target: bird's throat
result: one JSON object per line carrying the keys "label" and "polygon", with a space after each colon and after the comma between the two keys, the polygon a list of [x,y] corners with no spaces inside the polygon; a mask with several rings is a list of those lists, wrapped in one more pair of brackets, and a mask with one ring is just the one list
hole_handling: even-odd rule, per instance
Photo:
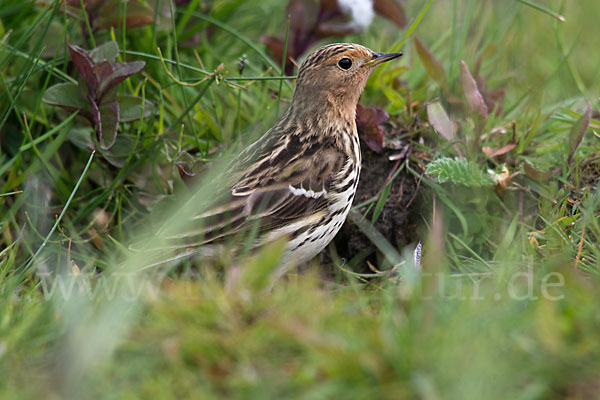
{"label": "bird's throat", "polygon": [[331,93],[323,94],[321,93],[311,97],[294,98],[291,108],[296,116],[307,121],[311,120],[319,122],[319,126],[323,124],[337,126],[343,126],[354,125],[356,114],[356,107],[358,100],[358,96],[342,98]]}

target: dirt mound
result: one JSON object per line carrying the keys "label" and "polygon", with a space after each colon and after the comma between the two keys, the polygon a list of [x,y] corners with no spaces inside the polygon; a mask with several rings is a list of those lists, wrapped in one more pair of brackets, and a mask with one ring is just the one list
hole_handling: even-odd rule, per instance
{"label": "dirt mound", "polygon": [[[418,179],[404,169],[394,178],[389,195],[381,213],[374,226],[390,243],[400,249],[409,244],[419,241],[417,229],[419,220],[418,193],[419,188]],[[397,162],[388,160],[391,155],[398,154],[397,150],[384,149],[379,153],[369,151],[363,152],[362,170],[354,205],[360,204],[378,195],[383,188],[386,180]],[[347,261],[361,253],[368,253],[367,259],[374,265],[378,265],[376,247],[350,219],[344,225],[334,240],[339,257]],[[368,221],[372,219],[375,203],[373,203],[367,217]],[[357,210],[363,215],[370,205],[366,205]],[[361,262],[358,267],[362,268],[366,266],[366,262]]]}

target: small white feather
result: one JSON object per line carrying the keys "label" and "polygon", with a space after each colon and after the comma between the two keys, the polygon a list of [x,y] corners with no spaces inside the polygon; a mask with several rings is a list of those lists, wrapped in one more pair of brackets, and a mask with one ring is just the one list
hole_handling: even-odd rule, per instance
{"label": "small white feather", "polygon": [[304,196],[308,198],[318,198],[326,194],[327,193],[325,189],[322,190],[318,192],[316,192],[312,190],[307,190],[302,187],[298,188],[296,188],[291,185],[288,186],[288,187],[292,194],[298,196]]}

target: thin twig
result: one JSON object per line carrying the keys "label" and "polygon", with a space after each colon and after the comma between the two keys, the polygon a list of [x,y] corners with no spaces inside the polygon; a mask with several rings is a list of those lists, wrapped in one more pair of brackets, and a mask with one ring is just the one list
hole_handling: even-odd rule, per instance
{"label": "thin twig", "polygon": [[206,81],[212,77],[215,76],[216,72],[210,73],[202,79],[196,82],[192,83],[187,83],[180,80],[173,75],[168,69],[161,51],[160,47],[157,47],[161,62],[166,72],[173,81],[182,86],[192,87],[197,86]]}
{"label": "thin twig", "polygon": [[5,193],[0,194],[0,197],[3,197],[12,195],[19,194],[23,193],[23,190],[20,190],[16,191]]}

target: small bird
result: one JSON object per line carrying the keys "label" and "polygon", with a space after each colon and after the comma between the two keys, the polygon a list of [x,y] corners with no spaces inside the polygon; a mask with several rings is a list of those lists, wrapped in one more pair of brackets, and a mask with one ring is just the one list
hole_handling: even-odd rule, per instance
{"label": "small bird", "polygon": [[344,223],[356,193],[361,166],[361,153],[355,118],[357,103],[372,70],[381,63],[400,57],[403,53],[377,53],[361,45],[349,43],[337,43],[321,47],[308,56],[299,69],[295,92],[290,106],[278,122],[261,137],[238,155],[226,168],[225,189],[213,207],[194,216],[193,222],[197,227],[170,237],[185,240],[184,247],[208,245],[250,227],[259,225],[254,245],[258,246],[282,237],[287,237],[287,260],[294,264],[301,264],[311,259],[327,246]]}

